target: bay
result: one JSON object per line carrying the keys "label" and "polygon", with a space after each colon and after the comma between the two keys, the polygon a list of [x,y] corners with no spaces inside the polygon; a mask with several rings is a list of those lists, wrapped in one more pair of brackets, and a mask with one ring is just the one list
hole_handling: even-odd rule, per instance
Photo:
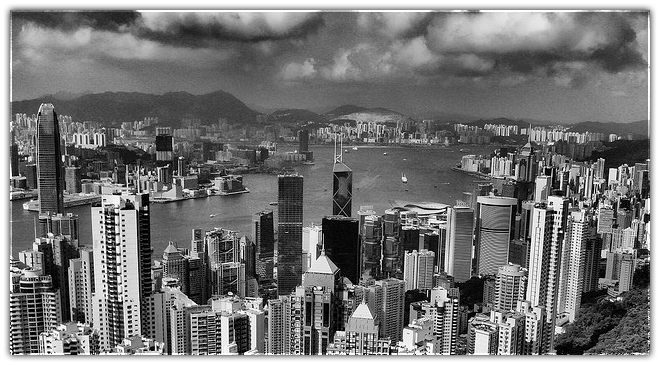
{"label": "bay", "polygon": [[[344,163],[353,170],[353,216],[357,216],[359,206],[372,205],[379,215],[391,207],[390,201],[425,202],[435,202],[453,205],[462,198],[464,191],[471,192],[478,182],[476,178],[450,169],[466,154],[483,154],[494,150],[493,146],[470,146],[468,151],[461,152],[458,146],[438,148],[386,147],[360,146],[357,150],[347,149],[343,156]],[[169,241],[177,242],[180,247],[189,247],[192,228],[211,229],[215,227],[234,230],[251,237],[252,214],[265,209],[274,210],[277,217],[277,206],[269,206],[270,202],[277,201],[277,176],[265,174],[244,174],[244,185],[250,189],[250,193],[230,196],[217,196],[160,204],[151,204],[151,236],[154,249],[153,258],[160,258]],[[296,166],[296,171],[304,176],[304,225],[321,224],[322,217],[332,214],[332,171],[334,150],[332,146],[311,146],[316,164]],[[15,259],[21,250],[30,249],[34,238],[34,223],[37,213],[23,210],[21,201],[12,201],[10,217],[11,243],[11,252]],[[65,211],[78,214],[80,221],[80,245],[92,245],[92,235],[90,217],[90,205],[70,208]],[[409,180],[405,185],[400,179],[403,172]]]}

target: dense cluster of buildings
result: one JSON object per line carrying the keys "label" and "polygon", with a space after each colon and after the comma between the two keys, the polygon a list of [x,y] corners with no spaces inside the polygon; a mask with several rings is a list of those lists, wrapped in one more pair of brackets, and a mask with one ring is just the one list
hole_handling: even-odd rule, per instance
{"label": "dense cluster of buildings", "polygon": [[[10,313],[10,353],[15,354],[244,354],[327,355],[466,354],[532,355],[554,353],[554,342],[563,325],[575,321],[583,293],[605,288],[613,299],[632,288],[633,273],[638,266],[648,264],[650,208],[649,162],[605,170],[605,160],[586,165],[532,143],[505,155],[511,158],[505,178],[484,182],[453,205],[433,203],[398,203],[381,213],[368,206],[353,207],[353,172],[343,161],[341,146],[335,153],[332,175],[332,214],[323,218],[320,226],[303,227],[303,175],[279,174],[277,212],[266,210],[253,214],[251,238],[226,228],[192,229],[190,245],[183,248],[171,241],[158,261],[153,262],[150,232],[150,197],[138,180],[127,179],[102,195],[101,201],[91,208],[92,244],[78,241],[78,216],[64,212],[58,118],[51,104],[42,104],[37,119],[36,163],[40,205],[33,247],[11,260]],[[471,308],[462,304],[460,284],[475,279],[484,281],[484,301]],[[171,134],[158,130],[156,161],[162,168],[172,162]],[[413,302],[406,299],[411,292],[418,295]],[[600,275],[601,262],[605,262],[605,276]],[[301,143],[300,152],[306,153],[309,148]]]}

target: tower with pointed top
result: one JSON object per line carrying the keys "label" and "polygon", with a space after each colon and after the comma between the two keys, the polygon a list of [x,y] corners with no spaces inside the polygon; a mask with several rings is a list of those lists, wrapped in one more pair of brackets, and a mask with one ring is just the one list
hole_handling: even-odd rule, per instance
{"label": "tower with pointed top", "polygon": [[[352,171],[348,166],[343,163],[343,154],[341,137],[335,134],[335,143],[333,173],[333,215],[341,215],[346,217],[350,217],[352,213]],[[340,138],[339,150],[337,150],[337,138]]]}
{"label": "tower with pointed top", "polygon": [[40,207],[40,213],[63,213],[63,186],[62,156],[60,142],[60,133],[58,119],[57,115],[52,104],[48,103],[40,106],[37,117],[37,141],[36,145],[38,192]]}

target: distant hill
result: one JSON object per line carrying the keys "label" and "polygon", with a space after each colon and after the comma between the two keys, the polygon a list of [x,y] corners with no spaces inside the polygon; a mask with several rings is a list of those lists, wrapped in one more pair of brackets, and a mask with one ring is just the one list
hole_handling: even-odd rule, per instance
{"label": "distant hill", "polygon": [[613,133],[619,135],[623,135],[631,133],[636,135],[635,139],[644,139],[648,138],[648,121],[646,120],[639,121],[628,123],[600,122],[588,121],[575,124],[568,130],[571,132],[577,132],[581,133],[587,131],[595,133],[600,133],[609,134]]}
{"label": "distant hill", "polygon": [[309,122],[322,123],[326,123],[329,121],[326,117],[305,109],[280,109],[282,110],[277,110],[270,114],[270,116],[275,122],[282,123],[287,123],[291,124]]}
{"label": "distant hill", "polygon": [[29,115],[37,113],[40,103],[53,103],[58,114],[72,116],[75,121],[97,121],[105,125],[115,125],[122,122],[129,122],[141,120],[145,117],[158,117],[163,125],[178,127],[182,119],[191,118],[198,118],[205,124],[216,123],[219,118],[227,118],[230,123],[255,123],[257,113],[248,107],[241,101],[232,95],[223,91],[218,91],[202,95],[193,95],[186,92],[172,92],[159,95],[131,92],[108,92],[97,94],[87,94],[68,100],[59,99],[55,96],[48,96],[43,98],[11,102],[12,113],[25,113]]}

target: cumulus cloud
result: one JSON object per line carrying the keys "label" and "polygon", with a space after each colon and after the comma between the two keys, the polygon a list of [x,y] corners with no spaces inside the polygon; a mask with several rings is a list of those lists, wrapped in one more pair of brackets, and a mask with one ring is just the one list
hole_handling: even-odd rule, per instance
{"label": "cumulus cloud", "polygon": [[310,58],[301,63],[292,62],[285,65],[278,75],[282,79],[286,81],[294,81],[308,79],[313,78],[317,73],[315,66],[316,61],[312,58]]}
{"label": "cumulus cloud", "polygon": [[397,39],[403,37],[413,37],[422,33],[432,18],[433,13],[429,12],[362,12],[358,14],[357,23],[361,30],[367,32],[373,32],[391,39]]}

